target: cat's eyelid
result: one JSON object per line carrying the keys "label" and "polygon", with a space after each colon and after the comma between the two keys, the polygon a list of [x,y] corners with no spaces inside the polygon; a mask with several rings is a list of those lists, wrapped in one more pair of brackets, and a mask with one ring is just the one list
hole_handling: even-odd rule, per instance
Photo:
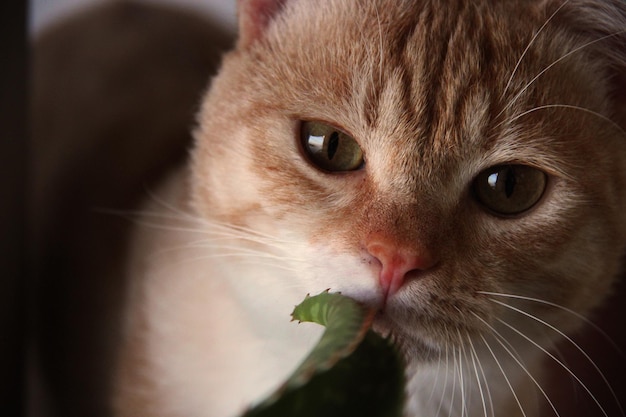
{"label": "cat's eyelid", "polygon": [[306,117],[295,117],[294,119],[296,122],[296,128],[299,130],[303,123],[309,122],[310,123],[318,123],[326,125],[335,129],[354,139],[361,147],[361,143],[357,135],[353,135],[350,130],[337,123],[333,122],[327,120],[322,118]]}
{"label": "cat's eyelid", "polygon": [[555,157],[551,157],[538,151],[528,150],[522,156],[510,158],[487,158],[474,168],[474,177],[485,170],[495,166],[510,165],[521,165],[530,167],[542,171],[551,178],[570,178],[573,176],[567,172],[570,171],[575,167],[570,167],[565,163]]}

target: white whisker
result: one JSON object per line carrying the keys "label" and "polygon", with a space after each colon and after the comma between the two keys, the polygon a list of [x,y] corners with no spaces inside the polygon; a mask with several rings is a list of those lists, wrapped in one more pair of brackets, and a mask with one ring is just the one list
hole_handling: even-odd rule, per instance
{"label": "white whisker", "polygon": [[477,315],[474,315],[480,320],[487,326],[496,337],[495,339],[525,373],[539,390],[550,406],[554,412],[557,417],[560,417],[560,414],[557,410],[555,406],[545,391],[536,379],[530,372],[517,356],[517,352],[511,351],[506,345],[503,341],[506,341],[506,338],[502,335],[494,328],[484,320]]}
{"label": "white whisker", "polygon": [[[231,257],[234,258],[238,258],[238,265],[251,265],[269,267],[295,273],[300,272],[300,269],[280,263],[270,262],[258,262],[258,260],[253,257],[248,256],[240,259],[240,254],[234,253],[229,254],[223,254],[213,255],[213,254],[204,256],[190,257],[183,259],[178,262],[173,262],[172,265],[181,265],[189,263],[200,262],[212,259],[227,258]],[[262,259],[269,260],[266,258],[259,258]]]}
{"label": "white whisker", "polygon": [[491,354],[496,364],[503,376],[517,404],[523,416],[527,417],[524,409],[515,391],[500,362],[489,344],[483,335],[479,335],[487,348]]}
{"label": "white whisker", "polygon": [[[463,369],[464,368],[460,366],[463,365],[463,358],[467,361],[467,355],[464,343],[462,343],[462,337],[459,329],[457,327],[457,336],[458,334],[460,348],[459,349],[459,357],[460,373],[461,377],[460,380],[461,384],[462,412],[462,416],[467,414],[469,415],[468,409],[467,398],[467,394],[465,391],[466,380],[469,385],[469,381],[464,377]],[[471,387],[468,387],[468,388],[471,393]]]}
{"label": "white whisker", "polygon": [[609,390],[613,397],[613,398],[620,409],[622,415],[624,415],[624,411],[615,392],[604,374],[590,356],[571,338],[563,332],[554,326],[539,318],[520,309],[497,300],[489,299],[491,301],[517,312],[527,317],[532,319],[554,331],[566,340],[578,350],[592,366],[599,375]]}
{"label": "white whisker", "polygon": [[536,80],[553,67],[568,57],[577,52],[581,50],[594,44],[619,35],[625,33],[626,33],[626,29],[622,31],[619,31],[585,43],[564,54],[549,65],[541,71],[527,83],[499,113],[496,117],[496,119],[498,118],[518,100]]}
{"label": "white whisker", "polygon": [[[279,243],[288,244],[293,244],[294,242],[286,241],[250,228],[237,225],[219,223],[214,221],[209,221],[189,215],[181,217],[167,213],[140,211],[124,211],[104,209],[98,209],[99,212],[121,216],[132,221],[138,225],[159,230],[187,233],[221,236],[244,239],[267,244]],[[172,225],[150,222],[142,218],[150,218],[189,223],[189,227],[183,224],[179,225]]]}
{"label": "white whisker", "polygon": [[514,68],[502,93],[502,98],[506,94],[520,65],[527,53],[530,48],[534,43],[537,37],[541,34],[544,29],[549,23],[557,14],[570,0],[566,0],[560,5],[544,23],[534,35],[531,39],[518,60]]}
{"label": "white whisker", "polygon": [[[267,252],[244,247],[220,245],[206,242],[203,244],[191,244],[168,248],[159,250],[153,254],[155,256],[178,251],[197,250],[214,250],[214,252],[205,254],[207,258],[217,258],[225,256],[250,256],[260,258],[273,259],[283,261],[299,262],[303,263],[305,262],[302,258],[288,257]],[[233,252],[228,253],[222,252],[229,250]]]}
{"label": "white whisker", "polygon": [[380,18],[380,14],[378,8],[378,4],[374,2],[374,6],[378,25],[379,48],[379,85],[383,85],[384,81],[383,77],[384,71],[383,67],[384,65],[384,52],[385,50],[383,40],[383,35],[382,24]]}
{"label": "white whisker", "polygon": [[452,392],[450,400],[449,416],[451,417],[453,411],[455,407],[455,399],[457,387],[457,368],[458,364],[456,354],[456,347],[452,346],[453,352],[453,373],[452,388]]}
{"label": "white whisker", "polygon": [[446,369],[443,387],[439,404],[436,414],[436,417],[438,417],[440,414],[443,404],[443,400],[444,400],[448,382],[448,376],[450,371],[449,360],[449,345],[447,341],[446,344],[445,354],[446,360]]}
{"label": "white whisker", "polygon": [[439,381],[440,370],[441,366],[442,353],[443,352],[439,351],[439,356],[437,362],[437,368],[435,374],[435,381],[433,382],[433,386],[431,390],[431,392],[428,398],[427,402],[431,401],[433,397]]}
{"label": "white whisker", "polygon": [[536,298],[526,296],[511,294],[482,291],[477,291],[477,293],[487,295],[529,301],[546,305],[553,307],[566,312],[576,317],[591,327],[606,339],[606,341],[612,345],[616,352],[623,356],[623,353],[617,344],[613,341],[611,337],[598,326],[586,317],[579,313],[573,310],[555,303],[548,301]]}
{"label": "white whisker", "polygon": [[605,417],[608,417],[608,415],[598,400],[595,396],[581,379],[577,376],[561,361],[546,349],[533,340],[523,333],[508,323],[498,318],[497,320],[502,324],[509,328],[519,335],[532,344],[552,359],[571,375],[589,395],[593,400],[599,408]]}
{"label": "white whisker", "polygon": [[192,219],[196,217],[176,206],[160,197],[153,192],[147,189],[147,193],[150,199],[161,207],[167,210],[172,213],[178,214],[182,218],[190,218]]}
{"label": "white whisker", "polygon": [[[470,355],[472,362],[473,367],[477,382],[482,406],[484,413],[484,417],[488,417],[487,412],[487,408],[485,394],[483,391],[482,384],[477,364],[477,361],[480,362],[478,358],[471,338],[468,333],[467,337],[468,343],[470,347]],[[484,373],[483,376],[484,379]]]}
{"label": "white whisker", "polygon": [[561,104],[547,104],[530,109],[523,112],[510,119],[509,122],[513,122],[527,115],[536,111],[547,109],[556,108],[561,108],[575,110],[584,112],[597,117],[608,123],[617,130],[623,135],[626,136],[626,131],[614,121],[598,112],[582,107],[573,105]]}

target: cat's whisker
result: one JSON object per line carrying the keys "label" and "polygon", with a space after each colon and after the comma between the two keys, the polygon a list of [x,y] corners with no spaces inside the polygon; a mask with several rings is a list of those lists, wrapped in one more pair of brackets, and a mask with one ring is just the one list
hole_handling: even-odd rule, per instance
{"label": "cat's whisker", "polygon": [[[470,355],[472,361],[481,398],[484,412],[485,412],[485,417],[487,413],[484,394],[482,388],[482,386],[476,365],[476,360],[475,362],[474,356],[476,352],[473,343],[472,343],[470,335],[466,333],[467,339],[471,348]],[[457,332],[459,340],[459,344],[462,346],[464,354],[467,360],[467,353],[465,349],[465,344],[462,337],[459,329],[457,329]],[[455,306],[455,309],[462,315],[463,313],[460,308]],[[477,355],[475,359],[478,359]],[[484,378],[484,371],[483,376]],[[493,410],[493,403],[492,408]],[[481,368],[482,371],[482,365]]]}
{"label": "cat's whisker", "polygon": [[[484,336],[481,333],[480,337],[492,356],[496,365],[499,369],[505,380],[505,381],[509,388],[523,416],[527,417],[524,409],[518,396],[501,364],[492,348]],[[479,319],[483,319],[479,317]]]}
{"label": "cat's whisker", "polygon": [[[288,244],[294,244],[295,242],[283,240],[269,234],[261,232],[257,230],[239,225],[225,224],[217,224],[213,226],[219,227],[220,226],[228,230],[232,230],[240,232],[244,234],[255,236],[277,242]],[[211,223],[206,223],[209,225]]]}
{"label": "cat's whisker", "polygon": [[497,115],[495,118],[498,119],[503,113],[514,105],[517,101],[534,83],[538,79],[545,73],[562,61],[572,55],[592,45],[610,38],[626,33],[626,30],[622,30],[593,40],[585,43],[573,49],[554,61],[543,69],[524,86],[508,103]]}
{"label": "cat's whisker", "polygon": [[208,238],[203,241],[222,242],[235,241],[239,243],[249,243],[261,245],[265,247],[280,250],[284,250],[286,245],[291,248],[298,244],[297,242],[288,242],[279,240],[241,233],[237,233],[233,234],[228,231],[221,231],[217,232],[207,232]]}
{"label": "cat's whisker", "polygon": [[440,414],[441,410],[443,406],[443,402],[445,397],[446,389],[448,385],[448,376],[450,371],[449,356],[449,346],[448,342],[446,342],[445,353],[446,362],[445,367],[445,375],[444,379],[443,388],[441,391],[441,396],[437,410],[436,415],[438,417]]}
{"label": "cat's whisker", "polygon": [[566,0],[553,12],[533,36],[519,58],[512,72],[502,93],[501,98],[503,98],[508,90],[518,70],[521,63],[529,50],[534,43],[537,37],[542,33],[545,28],[549,23],[560,11],[570,0]]}
{"label": "cat's whisker", "polygon": [[[276,237],[258,230],[241,225],[237,225],[229,223],[222,223],[212,220],[210,221],[191,212],[186,212],[162,199],[152,193],[148,192],[150,198],[156,203],[168,211],[164,212],[156,211],[152,212],[146,211],[135,211],[117,212],[119,214],[133,215],[138,217],[142,216],[160,218],[160,219],[186,221],[195,226],[203,226],[208,229],[213,230],[220,230],[235,231],[265,238],[283,243],[291,244],[293,242],[283,241],[276,238]],[[195,228],[181,229],[181,231],[187,231],[196,232]],[[106,210],[109,212],[115,214],[114,210]]]}
{"label": "cat's whisker", "polygon": [[437,368],[435,374],[435,379],[432,386],[430,394],[427,401],[429,402],[433,399],[434,393],[439,382],[440,371],[442,359],[442,353],[440,349],[437,364]]}
{"label": "cat's whisker", "polygon": [[483,417],[487,417],[487,411],[485,394],[483,391],[482,381],[481,381],[479,372],[475,357],[474,358],[473,352],[470,351],[470,355],[471,363],[478,388],[479,392],[480,399],[483,411]]}
{"label": "cat's whisker", "polygon": [[570,337],[562,331],[549,323],[531,314],[513,306],[507,304],[498,300],[490,299],[490,301],[519,313],[539,323],[555,332],[572,345],[575,349],[579,351],[592,366],[601,378],[606,386],[609,390],[614,400],[618,406],[623,417],[624,415],[624,411],[618,398],[614,390],[605,375],[585,350]]}
{"label": "cat's whisker", "polygon": [[[111,215],[123,218],[133,223],[134,224],[150,228],[175,231],[178,230],[185,232],[194,232],[198,230],[198,226],[201,224],[200,219],[183,218],[173,215],[161,213],[145,211],[127,210],[122,210],[103,208],[94,208],[93,211],[97,213]],[[162,220],[188,221],[196,227],[193,227],[176,229],[172,227],[162,225],[158,223],[154,223],[141,219],[146,217],[150,218],[154,218]]]}
{"label": "cat's whisker", "polygon": [[456,363],[458,371],[458,380],[460,395],[460,405],[461,417],[465,417],[466,412],[465,399],[466,395],[465,390],[464,371],[463,373],[462,354],[461,350],[460,345],[455,349],[456,355]]}
{"label": "cat's whisker", "polygon": [[[476,363],[480,372],[481,377],[482,375],[482,381],[484,381],[486,394],[487,394],[487,399],[489,403],[489,408],[491,417],[494,417],[494,409],[493,400],[487,378],[483,367],[471,337],[468,334],[467,337],[472,354],[472,358],[476,370]],[[479,380],[479,387],[481,394],[481,398],[483,402],[483,407],[485,411],[485,417],[487,417],[487,411],[485,407],[485,399],[483,395],[482,387],[479,378],[477,374],[477,380]]]}
{"label": "cat's whisker", "polygon": [[[278,247],[278,243],[293,245],[298,242],[286,241],[260,232],[256,230],[236,225],[213,222],[208,222],[202,219],[188,215],[183,218],[177,215],[144,211],[127,211],[104,209],[98,209],[99,212],[122,216],[133,222],[137,225],[153,229],[176,232],[236,238]],[[188,222],[189,226],[181,225],[172,225],[160,223],[156,223],[145,220],[142,218],[153,218],[161,220],[173,220],[179,222]]]}
{"label": "cat's whisker", "polygon": [[274,242],[286,244],[293,244],[298,243],[281,239],[266,233],[261,232],[257,230],[238,225],[224,223],[210,222],[206,222],[205,225],[207,233],[214,233],[221,232],[225,234],[230,233],[234,236],[240,236],[259,239],[258,242]]}
{"label": "cat's whisker", "polygon": [[[245,248],[234,246],[226,246],[209,243],[203,242],[205,243],[184,245],[159,250],[153,254],[155,256],[173,252],[181,251],[181,252],[195,249],[202,250],[210,249],[214,252],[203,254],[207,258],[217,258],[231,256],[235,257],[238,256],[244,257],[251,256],[259,258],[271,259],[301,263],[307,263],[304,259],[300,258],[283,256],[250,248]],[[229,250],[232,252],[223,252]]]}
{"label": "cat's whisker", "polygon": [[159,206],[171,213],[175,213],[183,218],[187,218],[194,219],[198,217],[190,213],[185,211],[181,208],[176,206],[162,198],[150,190],[147,190],[148,198]]}
{"label": "cat's whisker", "polygon": [[585,112],[586,113],[597,117],[608,123],[618,131],[624,136],[626,137],[626,131],[614,121],[608,117],[604,115],[593,110],[578,106],[573,105],[561,104],[548,104],[546,105],[538,106],[525,111],[508,120],[508,122],[513,122],[527,115],[537,111],[548,109],[559,108],[568,109]]}
{"label": "cat's whisker", "polygon": [[457,388],[457,383],[458,377],[457,373],[458,365],[457,357],[456,356],[457,348],[453,346],[452,348],[453,358],[453,368],[452,389],[452,393],[450,399],[449,416],[451,417],[454,409],[455,401],[455,396]]}
{"label": "cat's whisker", "polygon": [[594,329],[599,334],[614,348],[616,352],[623,356],[624,356],[622,351],[612,338],[596,324],[581,314],[571,309],[549,301],[531,297],[519,295],[484,291],[477,291],[477,293],[490,296],[501,297],[533,302],[546,305],[568,313],[579,319],[587,325]]}
{"label": "cat's whisker", "polygon": [[131,220],[135,220],[140,217],[154,217],[163,219],[182,220],[197,224],[204,223],[203,219],[190,212],[187,212],[179,208],[174,206],[160,198],[149,190],[145,190],[149,199],[153,201],[158,205],[162,207],[165,211],[159,210],[150,211],[146,210],[124,210],[100,207],[95,207],[93,210],[99,213],[121,216]]}
{"label": "cat's whisker", "polygon": [[[569,367],[570,365],[568,362],[566,355],[564,355],[560,348],[558,344],[551,346],[551,349],[554,353],[556,357],[557,357],[563,362],[565,366]],[[568,380],[567,380],[570,384],[571,393],[572,392],[576,392],[578,389],[578,385],[575,379],[568,375]]]}
{"label": "cat's whisker", "polygon": [[471,337],[466,333],[467,347],[469,351],[469,355],[466,356],[466,359],[471,366],[469,371],[474,375],[478,388],[481,404],[483,411],[483,416],[487,417],[486,399],[485,394],[483,391],[482,384],[475,357],[474,356],[474,352],[471,350],[472,346]]}
{"label": "cat's whisker", "polygon": [[482,321],[485,326],[490,330],[495,337],[495,339],[507,353],[530,379],[533,383],[539,390],[548,403],[551,408],[557,417],[560,417],[560,414],[546,392],[536,379],[530,372],[522,361],[518,358],[519,354],[514,350],[512,350],[507,347],[506,338],[502,335],[492,326],[483,319],[478,316],[479,315],[474,314],[478,319]]}
{"label": "cat's whisker", "polygon": [[553,354],[516,328],[505,321],[501,319],[497,318],[498,322],[499,322],[510,329],[533,345],[549,357],[554,361],[574,378],[587,393],[590,397],[595,403],[605,417],[609,417],[606,411],[602,406],[599,401],[596,397],[582,380],[570,369],[560,360]]}
{"label": "cat's whisker", "polygon": [[262,245],[266,247],[281,250],[287,247],[293,248],[300,245],[302,242],[286,240],[279,238],[250,229],[232,225],[215,223],[213,224],[208,224],[208,228],[200,231],[214,241],[220,241],[235,240],[241,242],[247,242]]}
{"label": "cat's whisker", "polygon": [[469,414],[468,409],[467,398],[468,396],[465,390],[466,382],[468,387],[466,391],[471,392],[471,379],[464,377],[463,368],[465,367],[463,363],[464,362],[468,363],[468,358],[467,353],[460,330],[457,327],[457,332],[458,340],[460,348],[459,349],[461,380],[461,386],[462,408],[462,415]]}
{"label": "cat's whisker", "polygon": [[[260,248],[225,245],[219,242],[219,239],[204,239],[185,244],[161,249],[153,253],[150,257],[157,257],[174,252],[186,253],[200,251],[200,254],[194,257],[186,257],[182,263],[198,262],[210,259],[229,258],[229,257],[240,258],[238,263],[241,264],[250,259],[258,260],[262,259],[275,261],[272,266],[278,268],[295,271],[309,264],[305,259],[297,257],[274,253]],[[294,266],[290,266],[286,263],[293,264],[298,264],[298,269]]]}
{"label": "cat's whisker", "polygon": [[[263,246],[262,247],[280,250],[284,248],[284,245],[279,244],[280,242],[273,239],[242,233],[235,231],[234,234],[232,230],[224,229],[223,230],[213,231],[199,231],[193,230],[193,232],[201,232],[203,236],[203,239],[188,242],[188,244],[182,246],[186,248],[195,246],[200,247],[207,243],[214,244],[216,248],[219,242],[229,242],[234,241],[240,243],[250,243]],[[180,230],[174,227],[173,231],[178,231]],[[252,247],[247,249],[252,250]]]}
{"label": "cat's whisker", "polygon": [[373,2],[374,8],[376,13],[378,32],[380,46],[379,44],[379,85],[383,85],[384,81],[383,79],[384,69],[384,51],[385,51],[383,39],[383,30],[377,3]]}
{"label": "cat's whisker", "polygon": [[[282,270],[295,273],[294,274],[298,273],[300,269],[286,265],[282,263],[270,262],[260,262],[252,257],[246,257],[238,260],[238,265],[250,265],[268,267]],[[236,258],[241,257],[241,255],[236,253],[230,254],[225,254],[201,256],[195,257],[189,257],[185,259],[178,262],[172,262],[172,265],[183,265],[188,263],[201,262],[212,259],[225,258],[231,257]]]}

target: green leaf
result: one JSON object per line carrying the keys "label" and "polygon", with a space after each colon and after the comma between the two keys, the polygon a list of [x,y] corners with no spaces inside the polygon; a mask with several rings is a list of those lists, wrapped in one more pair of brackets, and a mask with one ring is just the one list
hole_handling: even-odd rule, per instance
{"label": "green leaf", "polygon": [[326,330],[316,346],[281,388],[266,400],[247,412],[244,417],[292,417],[322,416],[327,417],[353,415],[390,417],[401,415],[404,401],[404,364],[391,342],[370,330],[375,311],[364,307],[355,301],[340,294],[327,291],[312,297],[307,296],[303,302],[296,307],[292,315],[295,320],[313,322],[327,326]]}

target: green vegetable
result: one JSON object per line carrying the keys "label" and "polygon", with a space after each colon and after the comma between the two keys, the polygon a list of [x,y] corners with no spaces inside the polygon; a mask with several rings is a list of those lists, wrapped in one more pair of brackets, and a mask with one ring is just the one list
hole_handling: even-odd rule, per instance
{"label": "green vegetable", "polygon": [[316,346],[278,391],[244,415],[244,417],[256,417],[359,416],[386,417],[401,416],[404,399],[404,364],[391,342],[370,330],[375,311],[364,307],[355,301],[340,294],[327,291],[313,297],[307,296],[303,302],[297,306],[292,314],[294,320],[319,323],[327,328]]}

